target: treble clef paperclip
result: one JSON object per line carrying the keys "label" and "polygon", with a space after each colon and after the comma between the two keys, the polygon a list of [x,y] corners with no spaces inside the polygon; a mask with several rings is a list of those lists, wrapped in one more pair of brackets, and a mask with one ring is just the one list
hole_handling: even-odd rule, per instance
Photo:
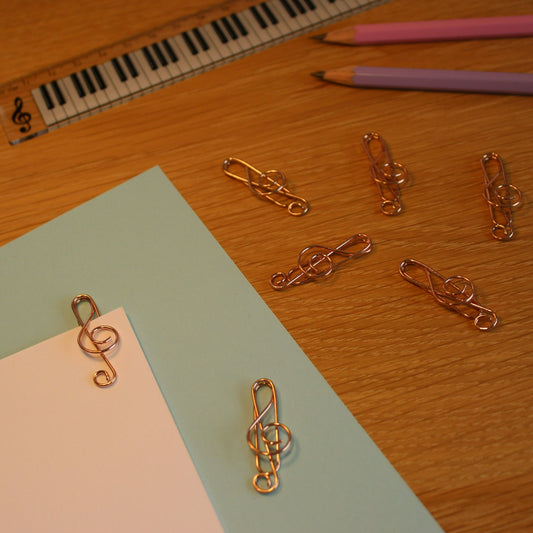
{"label": "treble clef paperclip", "polygon": [[[407,169],[401,164],[392,160],[388,149],[382,137],[378,133],[372,132],[363,136],[362,141],[363,148],[370,162],[370,174],[375,182],[381,197],[381,210],[384,215],[398,215],[402,210],[400,186],[407,180]],[[378,147],[375,150],[373,144]]]}
{"label": "treble clef paperclip", "polygon": [[[290,269],[287,273],[279,272],[272,275],[270,280],[270,284],[273,289],[280,290],[292,286],[300,285],[316,279],[325,278],[329,276],[342,264],[351,259],[354,259],[370,252],[372,248],[372,241],[366,234],[356,234],[351,237],[339,245],[335,248],[330,248],[319,245],[312,245],[305,248],[299,253],[296,266]],[[358,245],[358,249],[353,252],[349,249]],[[341,258],[335,262],[334,259]]]}
{"label": "treble clef paperclip", "polygon": [[[491,309],[481,306],[475,299],[474,285],[468,278],[461,276],[454,276],[446,278],[428,266],[413,259],[406,259],[400,264],[399,271],[403,278],[432,295],[439,304],[457,313],[466,318],[473,320],[474,324],[479,330],[486,331],[494,327],[498,321],[497,315]],[[425,281],[418,280],[406,271],[411,268],[416,269],[424,275]]]}
{"label": "treble clef paperclip", "polygon": [[[261,199],[269,201],[280,207],[286,208],[289,213],[294,216],[301,216],[306,214],[309,210],[310,206],[306,200],[291,193],[286,186],[287,181],[285,176],[281,171],[275,170],[269,170],[262,172],[245,162],[237,158],[229,157],[223,163],[223,170],[226,175],[245,184],[254,195]],[[236,166],[244,170],[244,176],[235,173],[229,170]]]}
{"label": "treble clef paperclip", "polygon": [[481,165],[483,170],[485,187],[483,193],[484,198],[487,201],[492,222],[491,232],[493,237],[498,240],[506,241],[511,239],[514,235],[513,222],[513,208],[517,207],[521,204],[522,194],[520,190],[515,186],[509,183],[505,171],[502,159],[498,154],[491,152],[483,155],[481,159]]}
{"label": "treble clef paperclip", "polygon": [[[251,389],[253,405],[253,421],[247,432],[247,440],[250,448],[255,454],[255,462],[258,472],[253,478],[252,482],[255,489],[262,494],[271,493],[278,487],[279,483],[278,471],[281,465],[281,454],[291,447],[292,437],[291,432],[287,426],[279,422],[276,390],[272,380],[265,378],[260,378],[254,382]],[[270,390],[270,399],[265,408],[259,411],[258,400],[259,390],[266,387]],[[272,421],[266,423],[267,418]]]}
{"label": "treble clef paperclip", "polygon": [[[94,383],[99,387],[103,388],[111,385],[117,380],[117,374],[114,368],[109,361],[106,354],[116,348],[119,342],[119,335],[116,329],[110,326],[102,325],[89,329],[92,320],[100,316],[98,309],[94,300],[88,295],[82,294],[75,297],[72,302],[72,309],[81,328],[77,340],[79,347],[86,353],[91,356],[97,355],[101,357],[107,366],[109,370],[99,370],[94,374],[93,379]],[[89,317],[84,321],[79,314],[79,305],[83,302],[89,303],[91,310]],[[92,345],[92,347],[88,347],[84,338],[86,338]]]}

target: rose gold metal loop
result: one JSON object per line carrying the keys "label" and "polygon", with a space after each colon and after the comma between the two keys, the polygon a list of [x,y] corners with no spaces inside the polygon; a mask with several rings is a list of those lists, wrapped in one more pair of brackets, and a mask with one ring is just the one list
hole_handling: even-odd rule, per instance
{"label": "rose gold metal loop", "polygon": [[292,286],[300,285],[321,278],[326,278],[333,274],[337,268],[348,260],[355,259],[370,252],[372,248],[372,241],[366,234],[356,234],[339,245],[335,249],[320,245],[312,245],[305,248],[298,255],[297,265],[286,272],[278,272],[272,275],[270,280],[270,284],[273,289],[280,290]]}
{"label": "rose gold metal loop", "polygon": [[[100,369],[94,374],[93,379],[94,383],[100,388],[104,388],[113,384],[117,378],[117,374],[106,355],[112,351],[118,346],[120,337],[116,329],[110,326],[102,325],[90,329],[90,324],[93,319],[101,316],[93,299],[88,294],[82,294],[75,297],[71,304],[73,312],[81,328],[77,340],[79,347],[87,354],[91,356],[97,355],[100,356],[109,369]],[[79,312],[79,306],[84,302],[88,303],[90,307],[90,314],[86,320],[82,319]]]}
{"label": "rose gold metal loop", "polygon": [[381,209],[382,213],[389,216],[398,215],[402,210],[400,185],[406,182],[408,175],[407,169],[403,165],[392,160],[386,144],[382,137],[377,132],[371,132],[364,135],[362,139],[363,148],[370,162],[369,172],[377,186],[381,199]]}
{"label": "rose gold metal loop", "polygon": [[491,152],[483,155],[481,159],[481,164],[484,176],[484,187],[483,196],[487,203],[492,223],[491,232],[494,238],[501,241],[507,241],[513,238],[514,234],[513,221],[513,208],[520,206],[522,199],[522,192],[515,186],[510,184],[506,175],[502,158],[497,153]]}
{"label": "rose gold metal loop", "polygon": [[466,318],[473,320],[475,327],[483,331],[491,330],[497,323],[498,319],[496,313],[490,309],[479,304],[476,299],[474,286],[470,279],[463,276],[454,276],[446,278],[430,267],[413,259],[406,259],[400,264],[399,271],[403,278],[432,295],[436,302]]}
{"label": "rose gold metal loop", "polygon": [[[278,206],[285,208],[292,216],[300,216],[304,215],[309,211],[310,205],[306,200],[290,192],[286,185],[287,181],[285,176],[281,171],[275,170],[269,170],[262,172],[240,159],[229,157],[223,163],[222,169],[226,175],[245,184],[254,195],[261,199],[269,201]],[[239,167],[240,173],[234,171]]]}
{"label": "rose gold metal loop", "polygon": [[[290,448],[292,441],[292,434],[287,426],[279,422],[277,396],[275,387],[272,381],[266,378],[260,378],[253,383],[251,390],[253,406],[253,421],[247,432],[248,445],[255,454],[255,462],[258,472],[254,477],[252,483],[257,491],[264,494],[273,492],[279,485],[278,471],[281,465],[281,454]],[[270,399],[261,411],[259,407],[259,395],[262,388],[270,390]]]}

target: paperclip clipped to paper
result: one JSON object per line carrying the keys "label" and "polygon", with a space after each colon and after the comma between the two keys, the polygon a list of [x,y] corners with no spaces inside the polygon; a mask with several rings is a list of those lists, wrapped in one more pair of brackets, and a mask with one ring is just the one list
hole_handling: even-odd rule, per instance
{"label": "paperclip clipped to paper", "polygon": [[[281,455],[290,448],[292,441],[291,432],[287,426],[279,422],[277,396],[275,387],[272,381],[266,378],[260,378],[253,383],[251,391],[253,406],[253,421],[247,432],[248,445],[255,454],[255,462],[258,473],[253,478],[253,486],[259,492],[264,494],[273,492],[279,486],[279,478],[278,474],[281,464]],[[259,410],[259,395],[262,388],[270,389],[270,398],[263,410]]]}
{"label": "paperclip clipped to paper", "polygon": [[[223,163],[223,170],[226,175],[241,182],[247,186],[253,195],[261,199],[269,201],[278,206],[285,208],[292,216],[300,216],[304,215],[309,211],[310,205],[305,199],[291,193],[287,187],[287,180],[284,174],[278,170],[268,170],[263,172],[257,169],[245,162],[237,158],[229,157]],[[236,173],[237,167],[240,171],[240,174]]]}
{"label": "paperclip clipped to paper", "polygon": [[363,148],[370,162],[369,172],[377,186],[381,199],[381,210],[384,215],[398,215],[402,211],[401,194],[400,186],[406,182],[408,174],[406,168],[401,164],[392,160],[386,144],[382,137],[378,133],[372,132],[363,136],[362,141]]}
{"label": "paperclip clipped to paper", "polygon": [[272,275],[270,280],[270,284],[273,289],[280,290],[292,286],[300,285],[317,279],[326,278],[333,274],[338,267],[350,259],[355,259],[370,252],[372,248],[372,241],[366,234],[356,234],[351,237],[336,247],[332,248],[320,245],[312,245],[305,248],[299,253],[296,266],[292,268],[286,273],[282,272],[278,272]]}
{"label": "paperclip clipped to paper", "polygon": [[483,155],[481,159],[481,164],[484,175],[484,187],[483,196],[487,202],[492,223],[491,233],[495,239],[505,241],[510,240],[514,236],[513,219],[513,208],[520,206],[522,199],[522,192],[515,186],[510,184],[506,175],[502,159],[497,153],[491,152]]}
{"label": "paperclip clipped to paper", "polygon": [[406,259],[400,264],[399,271],[403,278],[432,295],[436,302],[466,318],[473,320],[475,327],[483,331],[489,330],[497,324],[498,320],[496,313],[490,309],[481,305],[477,302],[473,283],[467,278],[463,276],[453,276],[446,278],[430,267],[413,259]]}
{"label": "paperclip clipped to paper", "polygon": [[[90,329],[91,320],[100,316],[97,306],[93,299],[88,294],[83,294],[75,297],[71,304],[75,316],[81,329],[78,335],[77,341],[79,346],[87,355],[94,356],[100,356],[108,368],[108,370],[103,369],[96,372],[93,377],[94,383],[101,388],[107,387],[113,384],[117,378],[117,374],[106,355],[112,351],[118,346],[120,337],[116,329],[111,326],[101,325]],[[79,307],[83,302],[87,302],[90,307],[90,314],[85,321],[81,318],[79,311]]]}

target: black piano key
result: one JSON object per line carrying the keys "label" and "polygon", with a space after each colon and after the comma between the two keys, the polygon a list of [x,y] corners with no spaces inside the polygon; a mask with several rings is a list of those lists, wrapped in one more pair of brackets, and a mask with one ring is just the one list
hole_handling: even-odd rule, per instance
{"label": "black piano key", "polygon": [[299,1],[301,0],[292,0],[292,2],[296,8],[300,13],[301,14],[305,14],[307,11],[306,7]]}
{"label": "black piano key", "polygon": [[266,29],[268,25],[256,7],[257,6],[251,6],[250,10],[252,14],[261,28]]}
{"label": "black piano key", "polygon": [[223,31],[217,21],[212,21],[211,24],[222,44],[226,44],[228,41],[228,39]]}
{"label": "black piano key", "polygon": [[192,31],[198,42],[203,51],[207,51],[209,48],[209,46],[198,28],[194,28]]}
{"label": "black piano key", "polygon": [[175,63],[178,61],[178,57],[175,52],[173,48],[166,38],[162,42],[163,46],[169,57],[171,61],[171,62]]}
{"label": "black piano key", "polygon": [[287,0],[280,0],[280,2],[285,9],[287,13],[291,18],[295,18],[297,15],[297,13],[296,12],[288,2]]}
{"label": "black piano key", "polygon": [[99,68],[98,70],[98,66],[94,65],[90,69],[97,83],[100,90],[105,90],[107,87],[107,85],[101,74]]}
{"label": "black piano key", "polygon": [[199,52],[195,45],[189,36],[187,32],[183,32],[182,35],[183,38],[192,55],[197,55]]}
{"label": "black piano key", "polygon": [[236,13],[235,13],[230,16],[241,36],[247,36],[249,32],[248,31]]}
{"label": "black piano key", "polygon": [[167,66],[168,64],[168,60],[167,60],[158,44],[159,43],[155,43],[153,44],[152,45],[152,49],[156,56],[161,66]]}
{"label": "black piano key", "polygon": [[39,89],[44,101],[47,108],[49,110],[53,109],[55,106],[45,85],[41,85]]}
{"label": "black piano key", "polygon": [[266,15],[271,23],[271,24],[275,25],[279,23],[279,21],[266,2],[262,2],[260,5]]}
{"label": "black piano key", "polygon": [[118,60],[119,59],[113,58],[111,61],[112,64],[121,82],[125,82],[127,79],[127,77]]}
{"label": "black piano key", "polygon": [[86,93],[76,73],[72,73],[70,77],[79,97],[82,98],[86,96]]}
{"label": "black piano key", "polygon": [[235,31],[226,17],[221,18],[224,27],[232,40],[236,40],[238,37],[237,33]]}
{"label": "black piano key", "polygon": [[129,72],[133,78],[137,78],[139,74],[136,68],[128,54],[123,54],[122,58]]}
{"label": "black piano key", "polygon": [[63,106],[66,102],[66,100],[58,84],[56,80],[52,81],[51,86],[57,101],[59,105]]}
{"label": "black piano key", "polygon": [[156,70],[158,69],[158,65],[156,63],[147,47],[143,47],[142,50],[144,56],[148,64],[152,70]]}
{"label": "black piano key", "polygon": [[[186,46],[179,41],[179,35],[150,44],[132,53],[121,55],[100,66],[93,66],[70,75],[71,80],[65,77],[66,85],[62,81],[50,82],[35,89],[36,102],[46,119],[55,123],[66,113],[73,113],[70,99],[80,98],[89,109],[100,107],[99,99],[86,96],[106,90],[114,94],[112,84],[116,85],[117,92],[120,98],[133,94],[137,85],[142,89],[151,83],[154,87],[161,81],[180,78],[175,73],[192,66],[191,72],[201,66],[215,64],[218,56],[223,57],[229,52],[250,45],[250,51],[257,47],[256,38],[265,43],[274,43],[294,32],[293,26],[312,26],[317,17],[316,10],[325,11],[326,21],[331,12],[346,12],[352,1],[322,0],[258,0],[255,5],[237,13],[230,13],[210,23],[213,30],[206,24],[181,33]],[[180,60],[188,63],[179,70],[171,66]],[[160,69],[161,76],[148,72],[150,67],[153,71]],[[283,28],[271,32],[270,27],[277,26]],[[163,73],[161,67],[170,66],[169,71]],[[332,10],[326,7],[328,3],[335,6]],[[316,11],[309,19],[306,15]],[[251,38],[251,43],[241,37]],[[52,110],[59,107],[59,114]],[[139,84],[131,78],[138,78]],[[201,58],[193,58],[197,53]]]}
{"label": "black piano key", "polygon": [[87,70],[83,70],[81,73],[83,79],[90,94],[94,94],[96,92],[96,88],[93,83],[92,79],[91,79]]}

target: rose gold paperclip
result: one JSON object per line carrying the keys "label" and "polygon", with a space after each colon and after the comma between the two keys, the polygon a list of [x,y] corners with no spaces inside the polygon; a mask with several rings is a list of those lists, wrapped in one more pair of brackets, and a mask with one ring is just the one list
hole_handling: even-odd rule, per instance
{"label": "rose gold paperclip", "polygon": [[[269,201],[280,207],[286,208],[289,213],[294,216],[301,216],[306,214],[309,210],[310,206],[306,200],[291,193],[286,186],[287,181],[285,176],[281,171],[275,170],[269,170],[262,172],[245,162],[237,158],[229,157],[223,163],[223,170],[226,175],[247,185],[250,191],[256,196],[261,199]],[[241,167],[244,171],[244,176],[235,173],[229,170],[234,167]]]}
{"label": "rose gold paperclip", "polygon": [[[117,373],[107,358],[106,353],[110,352],[119,345],[119,335],[116,329],[110,326],[102,325],[89,329],[92,320],[100,316],[98,309],[94,300],[88,295],[82,294],[75,297],[72,302],[71,306],[78,323],[81,327],[77,340],[79,346],[84,352],[90,356],[98,355],[103,359],[109,370],[99,370],[94,374],[93,379],[94,383],[99,387],[103,388],[111,385],[117,380]],[[79,313],[79,305],[83,302],[88,302],[92,311],[89,316],[84,322]],[[86,343],[88,340],[93,347],[88,347]],[[101,338],[102,334],[108,335]]]}
{"label": "rose gold paperclip", "polygon": [[[272,380],[265,378],[260,378],[254,382],[251,389],[253,405],[253,421],[247,432],[247,439],[249,446],[255,454],[255,462],[258,472],[254,477],[252,482],[255,489],[262,494],[273,492],[279,485],[278,471],[281,465],[281,454],[290,448],[292,437],[289,427],[279,422],[276,390]],[[270,399],[264,409],[260,411],[258,398],[259,392],[262,388],[268,388],[270,392]],[[266,422],[268,417],[271,422]]]}
{"label": "rose gold paperclip", "polygon": [[505,241],[509,240],[514,236],[513,221],[513,208],[517,207],[521,204],[522,198],[522,193],[517,187],[509,183],[505,171],[502,159],[497,153],[491,152],[483,155],[481,159],[481,164],[484,175],[484,188],[483,195],[488,205],[492,223],[491,233],[495,239]]}
{"label": "rose gold paperclip", "polygon": [[[378,133],[372,132],[363,136],[362,141],[363,148],[370,162],[369,172],[375,182],[381,197],[381,210],[384,215],[398,215],[402,210],[400,185],[406,182],[408,174],[407,170],[403,165],[392,160],[388,149],[382,137]],[[374,150],[373,145],[377,147]]]}
{"label": "rose gold paperclip", "polygon": [[[483,331],[489,330],[495,326],[498,320],[494,311],[480,305],[475,298],[474,285],[468,278],[461,276],[454,276],[446,278],[428,266],[413,259],[406,259],[400,264],[399,271],[403,278],[432,295],[439,304],[465,317],[474,321],[474,326]],[[407,273],[407,269],[415,269],[424,276],[424,281],[419,280]]]}
{"label": "rose gold paperclip", "polygon": [[[272,275],[270,280],[270,284],[273,289],[280,290],[292,286],[300,285],[316,279],[328,277],[342,264],[351,259],[354,259],[370,252],[372,248],[372,241],[366,234],[356,234],[345,241],[335,248],[331,248],[319,245],[312,245],[305,248],[299,253],[296,266],[290,269],[286,274],[282,272],[278,272]],[[357,247],[358,249],[350,251],[351,247]],[[339,258],[337,262],[333,260]]]}

